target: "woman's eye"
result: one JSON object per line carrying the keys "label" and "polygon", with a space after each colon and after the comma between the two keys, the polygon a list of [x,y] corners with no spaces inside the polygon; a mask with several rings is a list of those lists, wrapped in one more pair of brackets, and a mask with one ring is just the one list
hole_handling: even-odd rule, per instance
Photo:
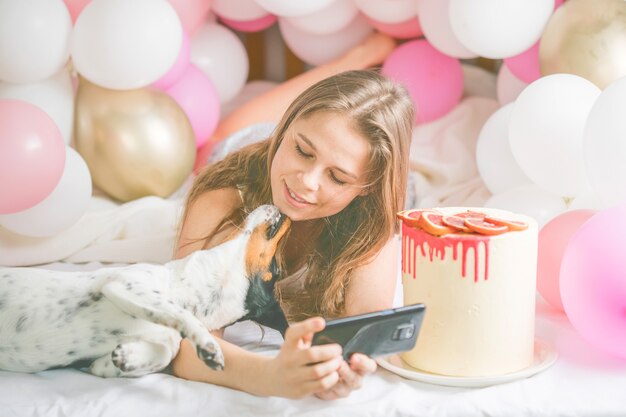
{"label": "woman's eye", "polygon": [[296,143],[295,147],[298,154],[305,158],[310,158],[313,156],[309,154],[304,152],[301,147],[297,144]]}
{"label": "woman's eye", "polygon": [[344,181],[342,181],[335,176],[334,173],[331,172],[330,175],[332,181],[339,185],[343,185],[347,183]]}

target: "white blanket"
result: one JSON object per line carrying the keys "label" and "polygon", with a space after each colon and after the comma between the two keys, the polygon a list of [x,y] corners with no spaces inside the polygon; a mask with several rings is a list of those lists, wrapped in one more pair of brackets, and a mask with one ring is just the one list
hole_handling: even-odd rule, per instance
{"label": "white blanket", "polygon": [[76,224],[56,236],[45,238],[35,238],[20,236],[0,227],[0,265],[9,266],[24,266],[45,264],[62,260],[70,264],[94,261],[123,263],[142,262],[164,263],[172,258],[177,223],[183,199],[168,200],[157,197],[146,197],[121,205],[116,204],[103,197],[92,197],[91,204],[87,211]]}
{"label": "white blanket", "polygon": [[[363,388],[345,399],[327,402],[312,397],[300,400],[258,397],[222,387],[179,379],[163,373],[132,379],[102,379],[74,370],[54,370],[32,375],[0,372],[0,417],[61,416],[65,417],[118,416],[148,417],[247,416],[335,416],[339,417],[392,416],[440,417],[503,416],[509,417],[536,416],[609,417],[626,416],[626,362],[610,358],[590,346],[572,328],[563,314],[557,314],[539,300],[537,336],[557,347],[561,356],[551,368],[530,378],[484,388],[462,388],[438,386],[404,379],[381,368],[366,380]],[[256,325],[246,322],[227,329],[226,338],[249,349],[272,355],[278,350],[280,336],[268,329],[264,341],[259,344],[261,332]]]}

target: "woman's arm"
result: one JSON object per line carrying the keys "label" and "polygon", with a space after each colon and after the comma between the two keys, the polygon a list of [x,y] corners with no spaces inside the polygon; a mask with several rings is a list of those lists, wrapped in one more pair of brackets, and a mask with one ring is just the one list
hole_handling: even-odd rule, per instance
{"label": "woman's arm", "polygon": [[340,345],[311,346],[311,341],[314,333],[323,329],[324,321],[320,318],[313,318],[290,326],[286,333],[284,342],[278,355],[273,358],[247,351],[226,341],[218,339],[221,348],[225,358],[225,366],[223,371],[214,371],[204,364],[197,356],[194,348],[186,338],[182,343],[180,350],[172,365],[174,375],[191,380],[211,383],[236,389],[260,396],[277,396],[289,398],[299,398],[326,391],[335,385],[339,379],[338,370],[342,361]]}
{"label": "woman's arm", "polygon": [[398,256],[400,252],[400,244],[398,236],[393,236],[384,246],[373,261],[356,269],[351,279],[346,293],[345,310],[347,316],[355,315],[364,313],[386,309],[392,307],[393,299],[396,290],[398,267]]}

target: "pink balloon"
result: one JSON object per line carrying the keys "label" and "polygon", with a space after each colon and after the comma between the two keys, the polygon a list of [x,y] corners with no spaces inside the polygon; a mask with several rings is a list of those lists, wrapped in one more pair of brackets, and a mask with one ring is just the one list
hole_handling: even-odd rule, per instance
{"label": "pink balloon", "polygon": [[538,264],[537,279],[537,288],[539,293],[549,304],[561,311],[565,311],[561,299],[559,277],[563,255],[571,238],[580,227],[584,223],[592,217],[597,212],[594,210],[573,210],[561,214],[551,220],[543,226],[539,234]]}
{"label": "pink balloon", "polygon": [[186,114],[190,122],[196,138],[196,144],[199,149],[209,138],[212,134],[217,126],[220,116],[220,102],[218,93],[209,77],[193,64],[190,64],[177,82],[164,91],[169,95],[177,102]]}
{"label": "pink balloon", "polygon": [[[531,83],[541,77],[539,58],[539,40],[531,47],[525,51],[517,55],[503,59],[504,64],[508,67],[512,74],[525,83]],[[563,0],[555,0],[554,9],[555,10],[563,4]]]}
{"label": "pink balloon", "polygon": [[153,83],[152,86],[161,90],[165,90],[174,84],[184,73],[190,63],[191,51],[189,37],[185,31],[183,30],[182,42],[178,57],[173,66],[158,80]]}
{"label": "pink balloon", "polygon": [[188,34],[193,35],[195,31],[199,28],[207,17],[208,16],[211,4],[211,0],[168,0],[177,13],[181,21],[183,28]]}
{"label": "pink balloon", "polygon": [[584,223],[571,239],[564,253],[560,273],[561,295],[566,314],[575,329],[592,344],[604,351],[626,360],[626,257],[623,252],[626,247],[626,205],[621,205],[600,212]]}
{"label": "pink balloon", "polygon": [[233,29],[243,32],[256,32],[264,30],[272,26],[277,21],[277,17],[272,14],[267,14],[266,16],[256,19],[245,21],[239,21],[226,18],[220,16],[220,19],[224,24]]}
{"label": "pink balloon", "polygon": [[84,8],[91,0],[63,0],[67,7],[71,17],[73,24],[77,18]]}
{"label": "pink balloon", "polygon": [[9,214],[19,212],[34,206],[43,200],[53,191],[60,180],[64,170],[66,152],[63,137],[55,122],[41,109],[29,103],[18,100],[0,100],[0,214]]}
{"label": "pink balloon", "polygon": [[407,39],[416,38],[422,36],[423,34],[418,18],[415,17],[405,21],[396,23],[386,23],[375,20],[365,15],[365,17],[369,24],[382,33],[398,39]]}
{"label": "pink balloon", "polygon": [[537,41],[531,48],[515,56],[504,59],[504,63],[508,68],[517,78],[526,83],[530,83],[541,77],[539,58],[539,41]]}
{"label": "pink balloon", "polygon": [[387,58],[383,64],[382,73],[402,83],[407,89],[416,107],[416,123],[425,123],[436,119],[446,114],[459,103],[463,93],[463,74],[461,65],[459,60],[443,54],[437,50],[425,40],[415,40],[403,44],[396,48]]}

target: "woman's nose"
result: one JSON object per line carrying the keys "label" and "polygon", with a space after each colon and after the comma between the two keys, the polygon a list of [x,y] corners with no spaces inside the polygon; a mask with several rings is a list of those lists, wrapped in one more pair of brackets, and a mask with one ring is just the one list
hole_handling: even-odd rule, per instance
{"label": "woman's nose", "polygon": [[318,190],[319,188],[321,176],[321,172],[314,168],[312,168],[307,170],[301,171],[300,175],[300,179],[304,186],[308,189],[314,191]]}

